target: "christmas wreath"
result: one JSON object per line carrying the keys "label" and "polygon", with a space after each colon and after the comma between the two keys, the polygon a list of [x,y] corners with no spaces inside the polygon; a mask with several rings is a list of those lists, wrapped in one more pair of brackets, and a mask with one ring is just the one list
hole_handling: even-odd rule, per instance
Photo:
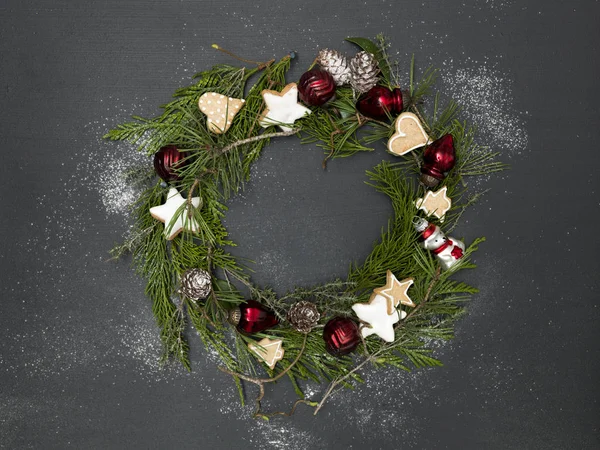
{"label": "christmas wreath", "polygon": [[[475,202],[480,194],[468,191],[465,178],[503,170],[496,154],[476,143],[474,128],[456,118],[460,107],[449,99],[442,108],[439,94],[429,101],[437,70],[427,69],[419,81],[415,81],[414,57],[410,64],[408,89],[400,90],[399,65],[389,60],[385,38],[378,36],[375,42],[361,38],[347,39],[362,49],[350,59],[335,50],[323,49],[297,83],[287,83],[285,76],[295,55],[293,51],[278,61],[258,62],[243,60],[249,67],[218,65],[195,76],[196,84],[176,90],[173,101],[163,106],[161,115],[152,119],[137,118],[110,131],[105,138],[132,142],[154,159],[154,171],[140,170],[131,173],[131,182],[145,186],[133,208],[134,225],[122,244],[111,250],[115,258],[130,253],[137,271],[147,279],[146,295],[150,298],[164,346],[163,360],[176,359],[190,370],[186,330],[189,322],[205,344],[219,355],[221,371],[232,376],[244,402],[243,381],[258,385],[255,416],[266,418],[274,414],[291,414],[300,402],[315,407],[315,414],[338,388],[348,387],[361,380],[359,372],[366,364],[395,366],[401,370],[442,364],[430,354],[432,342],[453,337],[453,322],[462,314],[464,302],[477,289],[453,278],[455,272],[475,266],[468,260],[483,238],[468,245],[443,233],[453,230],[465,209]],[[251,166],[271,139],[298,134],[303,143],[315,143],[325,150],[324,168],[329,160],[375,149],[368,146],[383,140],[389,152],[399,157],[396,163],[383,161],[367,172],[370,186],[389,197],[395,214],[365,262],[352,266],[347,278],[311,287],[298,288],[282,296],[253,284],[243,265],[226,250],[232,243],[222,222],[228,201],[249,178]],[[289,412],[265,413],[260,406],[267,384],[287,376],[300,398]],[[330,385],[319,403],[305,400],[298,380],[328,381]]]}

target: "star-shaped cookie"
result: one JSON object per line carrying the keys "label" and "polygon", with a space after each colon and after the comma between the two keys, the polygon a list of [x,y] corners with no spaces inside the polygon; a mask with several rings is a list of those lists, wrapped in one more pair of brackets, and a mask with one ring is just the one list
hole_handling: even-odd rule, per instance
{"label": "star-shaped cookie", "polygon": [[304,116],[311,113],[310,109],[297,102],[298,92],[296,83],[290,83],[280,92],[269,90],[263,90],[262,95],[267,108],[263,112],[259,118],[259,122],[262,127],[266,128],[272,125],[277,125],[284,131],[289,131],[293,129],[288,126]]}
{"label": "star-shaped cookie", "polygon": [[386,285],[373,290],[373,296],[377,295],[381,295],[388,300],[388,314],[392,314],[399,304],[414,307],[416,306],[408,295],[408,290],[414,281],[413,278],[407,278],[399,282],[397,279],[389,269],[387,273]]}
{"label": "star-shaped cookie", "polygon": [[[150,214],[156,219],[165,223],[165,235],[168,240],[172,240],[184,229],[194,232],[198,231],[198,225],[194,218],[188,217],[188,212],[189,206],[186,206],[176,218],[171,228],[169,225],[181,206],[187,202],[175,188],[171,188],[168,193],[166,202],[164,204],[150,208]],[[192,205],[197,208],[200,203],[200,197],[192,197]]]}
{"label": "star-shaped cookie", "polygon": [[283,358],[284,352],[281,339],[271,340],[268,338],[264,338],[256,344],[249,343],[248,348],[260,358],[273,370],[277,362]]}
{"label": "star-shaped cookie", "polygon": [[447,195],[447,187],[445,186],[436,192],[428,191],[424,198],[418,198],[415,202],[415,206],[419,209],[423,210],[428,215],[434,215],[442,222],[444,221],[445,215],[451,207],[451,200]]}
{"label": "star-shaped cookie", "polygon": [[355,303],[352,308],[360,320],[369,324],[370,327],[361,326],[361,333],[364,338],[372,334],[376,334],[387,342],[393,342],[395,338],[393,325],[406,316],[406,312],[402,311],[394,310],[392,314],[388,314],[388,299],[382,295],[373,295],[368,303]]}

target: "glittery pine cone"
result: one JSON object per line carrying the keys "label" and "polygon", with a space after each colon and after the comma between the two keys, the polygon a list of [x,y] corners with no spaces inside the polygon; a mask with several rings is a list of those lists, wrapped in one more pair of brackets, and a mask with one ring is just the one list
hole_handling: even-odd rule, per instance
{"label": "glittery pine cone", "polygon": [[194,300],[206,299],[210,293],[212,288],[211,283],[211,277],[210,273],[203,269],[193,268],[195,269],[190,269],[183,273],[181,277],[181,286],[179,292],[185,296]]}
{"label": "glittery pine cone", "polygon": [[346,56],[336,50],[324,49],[319,52],[316,60],[321,67],[332,75],[337,86],[341,86],[350,83],[350,68],[349,68]]}
{"label": "glittery pine cone", "polygon": [[350,84],[354,90],[360,93],[364,93],[368,91],[377,84],[380,70],[374,55],[365,51],[361,51],[354,56],[350,61],[349,65],[350,71]]}
{"label": "glittery pine cone", "polygon": [[287,315],[287,319],[294,329],[303,333],[309,333],[316,325],[321,317],[315,304],[307,301],[300,301],[291,307]]}

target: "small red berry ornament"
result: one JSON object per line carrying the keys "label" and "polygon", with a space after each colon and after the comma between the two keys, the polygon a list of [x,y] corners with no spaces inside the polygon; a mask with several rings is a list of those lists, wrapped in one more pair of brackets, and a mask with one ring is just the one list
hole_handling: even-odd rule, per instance
{"label": "small red berry ornament", "polygon": [[247,302],[240,305],[231,311],[229,315],[229,322],[236,326],[237,329],[241,332],[249,334],[257,333],[273,327],[278,324],[278,320],[274,313],[260,303],[254,300],[248,300]]}
{"label": "small red berry ornament", "polygon": [[184,167],[187,163],[186,156],[187,156],[185,152],[180,152],[177,147],[173,145],[169,145],[161,148],[154,156],[154,168],[159,177],[167,183],[180,180],[180,175],[175,171]]}
{"label": "small red berry ornament", "polygon": [[320,106],[324,104],[335,97],[335,91],[336,87],[334,79],[330,73],[321,69],[312,69],[312,70],[305,72],[301,77],[298,84],[298,91],[300,99],[306,104],[310,106]]}
{"label": "small red berry ornament", "polygon": [[335,317],[327,322],[324,328],[323,334],[323,338],[325,342],[327,351],[334,356],[341,356],[346,355],[354,351],[359,344],[361,340],[358,326],[355,321],[349,318],[339,317]]}
{"label": "small red berry ornament", "polygon": [[420,178],[422,184],[431,188],[435,187],[444,179],[446,175],[455,165],[455,150],[452,135],[446,134],[429,145],[425,150],[423,154],[423,159],[424,163],[420,170],[422,174]]}
{"label": "small red berry ornament", "polygon": [[357,102],[357,110],[364,116],[378,120],[387,120],[388,114],[394,118],[401,113],[403,108],[403,99],[402,92],[398,87],[392,90],[384,86],[376,85],[368,91],[360,96]]}

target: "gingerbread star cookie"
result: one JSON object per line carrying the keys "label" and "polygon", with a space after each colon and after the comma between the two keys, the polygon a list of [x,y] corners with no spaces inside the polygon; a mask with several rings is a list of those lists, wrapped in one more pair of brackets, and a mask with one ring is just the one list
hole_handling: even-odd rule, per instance
{"label": "gingerbread star cookie", "polygon": [[219,134],[225,133],[230,127],[235,116],[244,105],[246,100],[228,97],[214,92],[207,92],[200,97],[198,103],[199,108],[207,117],[207,126],[210,131]]}
{"label": "gingerbread star cookie", "polygon": [[445,218],[445,214],[451,209],[451,200],[447,195],[447,187],[445,186],[436,192],[428,191],[424,198],[418,198],[415,202],[415,206],[419,209],[423,210],[427,215],[433,215],[443,222]]}
{"label": "gingerbread star cookie", "polygon": [[[189,205],[182,210],[179,209],[183,204],[187,202],[175,188],[171,188],[168,193],[166,202],[164,204],[150,208],[150,214],[156,219],[165,223],[165,235],[167,240],[172,240],[184,229],[194,232],[198,231],[198,224],[193,217],[188,217]],[[200,203],[200,197],[193,197],[191,200],[193,206],[197,208]],[[175,217],[174,223],[172,222]]]}
{"label": "gingerbread star cookie", "polygon": [[269,90],[263,90],[262,95],[267,108],[263,112],[259,118],[259,122],[262,127],[266,128],[272,125],[276,125],[284,131],[288,131],[293,130],[289,126],[302,117],[311,113],[310,109],[298,103],[298,89],[296,83],[290,83],[280,92]]}
{"label": "gingerbread star cookie", "polygon": [[413,278],[407,278],[399,282],[390,270],[388,270],[386,276],[386,285],[373,290],[374,293],[372,297],[376,295],[380,295],[386,298],[388,302],[388,314],[392,314],[395,308],[400,304],[412,307],[416,306],[408,295],[408,290],[414,282]]}
{"label": "gingerbread star cookie", "polygon": [[270,340],[269,338],[264,338],[256,344],[248,344],[248,348],[267,364],[273,370],[277,362],[283,358],[284,352],[281,339]]}
{"label": "gingerbread star cookie", "polygon": [[352,308],[360,320],[370,326],[361,326],[361,335],[365,338],[372,334],[376,334],[387,342],[393,342],[395,338],[394,327],[392,326],[402,318],[406,317],[406,313],[403,311],[394,310],[392,314],[388,314],[388,307],[389,301],[385,296],[377,294],[371,297],[368,303],[355,303]]}
{"label": "gingerbread star cookie", "polygon": [[396,132],[392,135],[388,142],[388,151],[396,155],[404,155],[417,148],[424,146],[431,141],[428,135],[425,131],[419,119],[415,114],[408,112],[403,112],[396,118],[395,127]]}

